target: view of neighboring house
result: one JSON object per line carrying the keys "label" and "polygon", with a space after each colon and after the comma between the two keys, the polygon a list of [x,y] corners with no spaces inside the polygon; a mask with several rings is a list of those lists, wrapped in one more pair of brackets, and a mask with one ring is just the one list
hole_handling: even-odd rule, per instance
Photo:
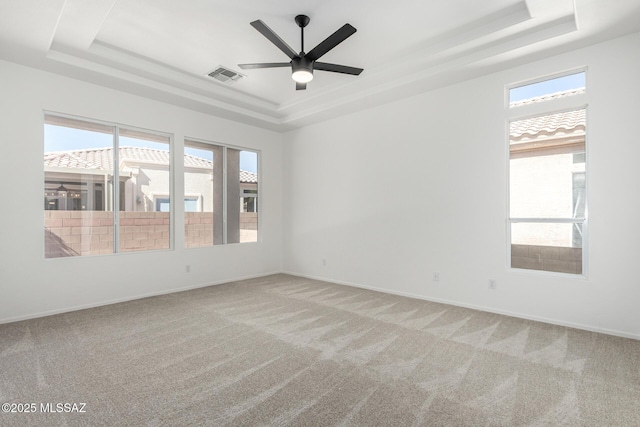
{"label": "view of neighboring house", "polygon": [[[112,210],[112,200],[110,196],[112,190],[113,148],[106,148],[44,153],[45,183],[45,210]],[[138,212],[168,211],[169,202],[169,151],[140,147],[119,147],[119,163],[120,183],[119,188],[120,210]],[[213,210],[212,161],[191,155],[185,153],[184,158],[185,170],[185,202],[184,207],[186,212],[205,212]],[[257,212],[257,174],[240,169],[239,177],[241,192],[241,212]]]}
{"label": "view of neighboring house", "polygon": [[[586,109],[580,109],[553,113],[514,121],[510,125],[510,163],[509,167],[510,189],[510,217],[522,220],[512,224],[510,229],[512,246],[512,266],[517,268],[542,269],[571,273],[581,273],[583,231],[582,222],[566,222],[567,219],[580,219],[585,217],[586,187],[586,146],[585,141]],[[511,108],[584,93],[583,89],[565,91],[513,103]],[[535,222],[527,219],[540,220]]]}
{"label": "view of neighboring house", "polygon": [[[112,215],[107,214],[114,210],[113,147],[57,152],[47,152],[44,156],[45,186],[44,199],[47,257],[108,253],[113,250],[113,243],[98,242],[88,243],[88,238],[103,230],[83,231],[81,226],[88,226],[89,222],[74,222],[75,216],[64,217],[63,213],[55,214],[51,211],[84,211],[88,213],[82,218],[91,218],[91,225],[113,227]],[[123,227],[120,231],[121,250],[165,249],[169,247],[170,178],[169,173],[170,151],[145,147],[121,146],[118,151],[118,208],[122,212],[120,224],[130,225],[131,236],[127,236],[127,229]],[[184,175],[185,247],[214,245],[213,226],[215,191],[213,161],[185,153],[184,158]],[[228,175],[229,186],[236,189],[228,194],[239,194],[239,242],[257,241],[258,178],[256,173],[239,169],[236,179]],[[141,237],[141,227],[133,229],[134,225],[141,226],[144,220],[149,234]],[[105,233],[111,240],[112,228]],[[73,236],[87,234],[85,239]],[[107,213],[101,219],[99,212]],[[149,213],[142,216],[135,213]],[[69,227],[79,227],[75,231]]]}

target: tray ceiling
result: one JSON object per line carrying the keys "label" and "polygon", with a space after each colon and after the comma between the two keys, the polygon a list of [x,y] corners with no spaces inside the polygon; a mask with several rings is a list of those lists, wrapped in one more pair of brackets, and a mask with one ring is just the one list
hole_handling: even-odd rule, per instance
{"label": "tray ceiling", "polygon": [[[636,0],[457,0],[434,2],[419,0],[398,0],[391,2],[375,0],[326,1],[297,0],[224,2],[217,0],[5,0],[0,6],[0,58],[44,69],[262,127],[282,131],[306,125],[368,106],[393,100],[520,63],[584,46],[640,30],[640,2]],[[260,18],[296,50],[300,49],[300,32],[292,18],[301,13],[311,16],[311,22],[304,32],[307,51],[347,22],[359,31],[323,57],[323,61],[365,68],[359,77],[318,72],[306,91],[296,91],[288,68],[241,71],[237,64],[259,62],[287,62],[287,57],[248,24]],[[220,64],[247,76],[230,86],[206,76]]]}

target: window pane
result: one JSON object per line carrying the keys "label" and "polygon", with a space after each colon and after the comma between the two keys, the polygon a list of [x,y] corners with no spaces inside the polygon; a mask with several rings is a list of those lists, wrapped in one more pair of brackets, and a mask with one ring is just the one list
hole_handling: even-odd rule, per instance
{"label": "window pane", "polygon": [[576,236],[581,234],[581,228],[577,230],[573,223],[536,223],[519,222],[511,224],[511,240],[512,244],[536,245],[560,247],[581,247],[581,244],[576,243]]}
{"label": "window pane", "polygon": [[210,144],[189,141],[185,141],[184,169],[185,197],[185,247],[198,247],[224,244],[223,231],[224,222],[223,209],[223,147]]}
{"label": "window pane", "polygon": [[227,199],[229,203],[227,207],[227,243],[236,243],[253,242],[257,241],[258,219],[258,153],[227,148]]}
{"label": "window pane", "polygon": [[170,202],[171,198],[170,171],[170,138],[144,132],[121,129],[118,149],[120,218],[119,223],[119,251],[124,252],[166,249],[170,248]]}
{"label": "window pane", "polygon": [[53,116],[46,116],[44,128],[44,203],[45,237],[45,258],[91,255],[113,253],[114,232],[113,227],[113,176],[111,172],[113,160],[114,128]]}
{"label": "window pane", "polygon": [[510,161],[510,216],[516,218],[575,218],[584,217],[585,188],[584,183],[584,163],[578,164],[572,163],[572,154],[560,154],[547,156],[523,158]]}
{"label": "window pane", "polygon": [[158,212],[170,212],[170,199],[168,198],[156,198],[156,206],[155,210]]}
{"label": "window pane", "polygon": [[239,215],[240,237],[240,242],[257,242],[258,218],[258,153],[247,151],[241,151],[239,154],[239,160],[240,164],[239,171],[240,193],[240,210]]}
{"label": "window pane", "polygon": [[[586,109],[578,109],[570,111],[562,111],[509,122],[509,209],[511,268],[517,268],[577,274],[583,274],[583,230],[586,226]],[[583,72],[509,89],[510,108],[557,99],[584,93],[586,76]]]}
{"label": "window pane", "polygon": [[189,198],[185,198],[184,203],[184,211],[187,212],[199,212],[198,204],[198,200],[196,199]]}
{"label": "window pane", "polygon": [[510,131],[510,218],[583,218],[585,213],[585,110],[576,110],[511,122]]}
{"label": "window pane", "polygon": [[[44,169],[45,175],[45,246],[47,258],[66,256],[104,254],[117,252],[170,248],[170,174],[169,137],[65,117],[45,115]],[[115,223],[119,223],[118,231],[113,228]]]}
{"label": "window pane", "polygon": [[513,88],[509,90],[509,97],[510,107],[514,107],[527,104],[565,96],[569,96],[584,92],[586,79],[586,72],[577,73]]}
{"label": "window pane", "polygon": [[513,223],[511,227],[511,267],[538,270],[569,273],[574,274],[582,274],[582,224],[562,223]]}

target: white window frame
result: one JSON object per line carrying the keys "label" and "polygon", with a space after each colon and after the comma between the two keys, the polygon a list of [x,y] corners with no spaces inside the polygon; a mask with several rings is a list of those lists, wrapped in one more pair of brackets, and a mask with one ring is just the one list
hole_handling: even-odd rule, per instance
{"label": "white window frame", "polygon": [[[228,215],[227,174],[227,150],[230,149],[255,153],[257,156],[257,174],[258,178],[256,199],[261,194],[262,188],[262,154],[261,150],[197,138],[185,136],[183,140],[183,157],[184,155],[184,150],[187,146],[188,142],[219,147],[222,148],[223,162],[222,181],[223,205],[223,241],[221,244],[212,246],[223,246],[231,244],[243,244],[260,243],[262,239],[262,227],[259,225],[262,224],[261,210],[259,208],[257,213],[258,221],[257,240],[254,242],[249,242],[229,243],[227,233]],[[239,203],[242,203],[242,190],[240,193]],[[203,248],[201,247],[185,248],[186,250]],[[240,207],[240,213],[242,213],[242,207]]]}
{"label": "white window frame", "polygon": [[[504,95],[505,114],[506,168],[507,172],[506,187],[506,230],[507,252],[506,266],[508,271],[519,272],[536,275],[560,276],[569,278],[584,279],[588,278],[589,264],[589,222],[588,218],[589,172],[589,160],[590,156],[588,122],[589,124],[588,89],[583,93],[552,100],[548,100],[537,103],[513,107],[510,106],[510,90],[516,88],[582,72],[585,72],[585,88],[588,88],[588,77],[587,68],[584,67],[529,80],[517,82],[506,86]],[[518,218],[510,216],[511,155],[510,150],[510,126],[511,122],[569,111],[574,111],[584,109],[586,117],[585,130],[585,213],[584,218]],[[519,223],[558,223],[582,224],[582,274],[574,274],[549,271],[518,268],[512,267],[511,257],[512,247],[511,231],[512,225]]]}
{"label": "white window frame", "polygon": [[[139,132],[168,139],[169,151],[169,190],[171,194],[175,194],[175,150],[174,135],[170,133],[117,123],[56,112],[47,110],[43,110],[43,127],[46,123],[47,116],[63,119],[67,119],[79,122],[83,122],[89,125],[93,124],[101,126],[113,127],[113,161],[114,167],[112,176],[113,184],[112,190],[114,195],[110,198],[105,195],[105,211],[111,205],[113,216],[114,235],[113,236],[113,252],[108,255],[120,255],[162,251],[169,251],[174,250],[175,244],[175,210],[173,206],[170,207],[169,242],[169,248],[165,249],[158,249],[139,251],[120,251],[120,169],[114,165],[119,165],[120,128],[130,132]],[[80,257],[93,256],[106,256],[104,255],[84,255]],[[59,258],[44,258],[47,260],[54,260]],[[154,199],[154,209],[155,207],[155,197]],[[108,190],[104,188],[105,193]]]}

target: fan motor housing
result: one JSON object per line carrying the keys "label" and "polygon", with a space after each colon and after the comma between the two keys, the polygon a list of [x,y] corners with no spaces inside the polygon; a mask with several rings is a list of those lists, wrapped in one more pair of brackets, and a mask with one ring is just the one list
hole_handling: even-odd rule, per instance
{"label": "fan motor housing", "polygon": [[313,61],[310,60],[305,57],[296,57],[291,61],[293,73],[294,72],[302,70],[306,70],[310,72],[311,73],[313,73]]}

